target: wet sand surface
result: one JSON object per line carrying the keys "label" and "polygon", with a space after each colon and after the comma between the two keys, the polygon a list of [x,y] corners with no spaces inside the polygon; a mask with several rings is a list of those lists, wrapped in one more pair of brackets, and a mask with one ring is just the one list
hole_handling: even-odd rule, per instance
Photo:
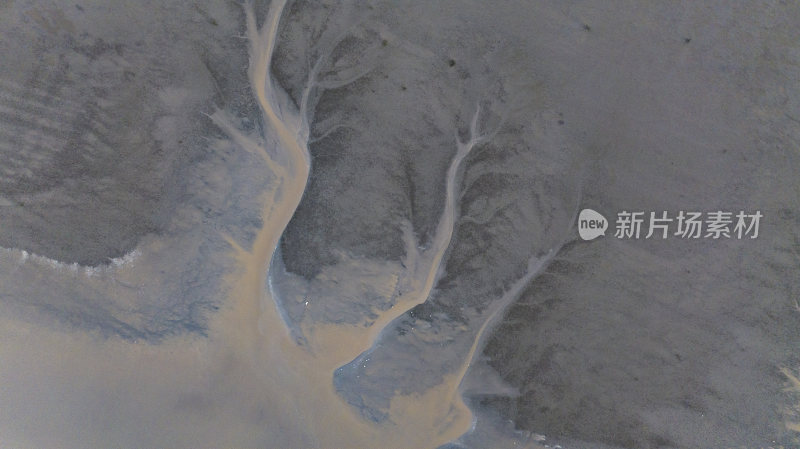
{"label": "wet sand surface", "polygon": [[[794,447],[800,434],[800,361],[797,357],[800,183],[798,61],[800,8],[778,2],[751,6],[710,3],[500,2],[325,2],[285,1],[220,2],[90,1],[72,5],[36,0],[0,2],[0,59],[13,62],[0,70],[0,259],[0,447],[534,448],[659,449],[663,448]],[[579,240],[575,220],[582,208],[598,209],[613,221],[616,210],[761,210],[764,215],[759,239],[616,239],[613,228],[594,242]]]}
{"label": "wet sand surface", "polygon": [[[48,376],[57,375],[78,381],[72,388],[89,390],[104,384],[96,394],[136,395],[135,404],[120,404],[116,419],[132,419],[126,426],[151,428],[137,412],[171,410],[170,416],[154,416],[147,421],[166,420],[167,428],[136,439],[137,444],[162,444],[185,447],[260,446],[268,442],[268,447],[437,447],[463,435],[472,426],[472,415],[461,399],[459,388],[470,359],[458,373],[424,394],[395,398],[390,409],[391,423],[379,425],[362,420],[333,389],[333,372],[370,348],[386,325],[429,297],[453,231],[457,205],[455,197],[460,164],[480,139],[477,130],[480,108],[475,112],[467,142],[461,142],[447,174],[445,208],[430,247],[420,252],[411,234],[401,282],[403,292],[387,310],[379,312],[369,326],[317,322],[304,329],[302,342],[295,340],[283,318],[267,276],[280,238],[303,193],[311,164],[307,148],[309,112],[303,102],[296,111],[288,111],[285,94],[277,90],[268,72],[284,2],[271,4],[263,26],[259,28],[251,5],[245,5],[250,53],[250,83],[264,117],[267,139],[259,139],[241,133],[220,110],[209,117],[240,147],[263,158],[274,177],[263,207],[263,226],[256,235],[251,248],[243,248],[229,237],[237,269],[228,278],[230,298],[210,323],[208,341],[177,337],[157,346],[60,335],[24,329],[4,335],[2,358],[15,361],[14,372],[42,372],[44,386],[56,383]],[[8,410],[3,421],[15,423],[25,435],[36,418],[23,410]],[[45,445],[59,445],[61,428],[29,440]],[[91,444],[113,445],[121,435],[113,433],[91,440]],[[186,440],[183,433],[206,417],[216,422],[190,431],[195,435]],[[6,366],[3,372],[6,386],[21,382]],[[29,345],[42,349],[31,361],[21,349]],[[56,364],[57,371],[35,365],[42,358]],[[8,389],[3,402],[21,401]],[[156,367],[155,371],[139,373],[138,366]],[[70,403],[67,415],[77,415],[77,406]],[[90,427],[76,432],[90,434],[96,431]],[[67,426],[76,424],[66,416]],[[316,83],[312,72],[308,83]]]}

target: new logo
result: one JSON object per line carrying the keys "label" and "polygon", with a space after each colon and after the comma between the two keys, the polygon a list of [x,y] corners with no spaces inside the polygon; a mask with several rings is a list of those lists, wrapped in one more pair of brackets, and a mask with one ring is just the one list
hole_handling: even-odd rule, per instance
{"label": "new logo", "polygon": [[603,215],[591,209],[584,209],[579,213],[578,226],[579,236],[584,240],[592,240],[602,235],[604,236],[605,232],[608,227],[608,221]]}

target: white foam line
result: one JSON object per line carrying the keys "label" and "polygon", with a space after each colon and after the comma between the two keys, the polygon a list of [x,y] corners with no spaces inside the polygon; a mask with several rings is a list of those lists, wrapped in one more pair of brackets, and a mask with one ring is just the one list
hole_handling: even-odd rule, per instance
{"label": "white foam line", "polygon": [[19,264],[33,263],[39,266],[47,267],[55,271],[78,274],[82,273],[89,277],[106,273],[113,270],[117,270],[134,264],[141,254],[140,250],[137,248],[120,257],[110,259],[107,263],[95,265],[83,265],[76,263],[68,263],[40,255],[16,248],[12,248],[0,247],[0,251],[4,252],[10,255],[17,255]]}

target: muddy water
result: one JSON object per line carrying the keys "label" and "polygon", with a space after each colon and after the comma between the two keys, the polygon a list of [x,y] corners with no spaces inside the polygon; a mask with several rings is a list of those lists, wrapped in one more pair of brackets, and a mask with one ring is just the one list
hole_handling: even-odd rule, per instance
{"label": "muddy water", "polygon": [[[221,111],[210,118],[243,149],[263,157],[275,180],[263,199],[263,225],[251,248],[244,248],[228,237],[238,269],[228,279],[230,298],[209,325],[209,337],[181,336],[157,345],[98,339],[90,335],[35,328],[10,321],[0,321],[0,403],[14,406],[0,408],[1,435],[10,446],[45,447],[117,446],[126,447],[207,447],[434,448],[459,437],[473,426],[473,416],[458,392],[478,340],[460,370],[445,377],[443,383],[421,394],[395,397],[390,404],[389,419],[379,425],[362,419],[336,392],[332,380],[335,371],[372,347],[382,330],[396,318],[427,299],[438,278],[443,257],[449,245],[457,215],[457,183],[462,162],[482,138],[477,126],[480,109],[476,110],[467,142],[457,142],[457,152],[447,173],[445,206],[431,246],[421,251],[411,232],[406,232],[407,255],[401,295],[368,326],[318,322],[303,325],[304,342],[300,345],[289,331],[267,277],[282,234],[299,203],[307,183],[311,163],[307,146],[310,115],[305,105],[315,80],[311,76],[299,110],[290,108],[285,93],[276,88],[270,77],[269,66],[285,1],[273,2],[263,27],[258,28],[252,9],[247,5],[247,24],[250,47],[250,80],[268,131],[265,138],[244,135]],[[123,264],[117,275],[132,268]]]}
{"label": "muddy water", "polygon": [[[234,281],[236,286],[232,296],[232,308],[220,317],[219,333],[229,352],[239,356],[247,369],[262,374],[266,385],[255,395],[262,395],[266,404],[286,404],[286,410],[291,410],[297,433],[307,435],[303,439],[318,447],[436,447],[458,437],[471,427],[472,416],[458,394],[454,394],[461,379],[454,375],[440,386],[418,396],[397,398],[391,403],[389,422],[381,425],[369,424],[353,413],[335,391],[332,381],[334,371],[371,347],[382,329],[394,319],[414,306],[426,300],[436,280],[443,255],[451,239],[456,212],[455,187],[460,164],[478,138],[459,145],[457,154],[448,172],[446,205],[432,245],[420,254],[411,242],[407,245],[410,251],[406,292],[387,310],[382,312],[370,327],[341,324],[318,324],[304,332],[308,340],[304,346],[297,345],[287,331],[271,289],[264,289],[265,276],[281,235],[301,199],[309,173],[308,132],[308,112],[302,108],[294,114],[278,106],[281,96],[270,79],[268,69],[283,3],[272,4],[263,29],[258,31],[252,11],[248,10],[248,33],[251,43],[251,81],[268,127],[277,138],[272,153],[265,147],[260,149],[278,176],[278,182],[264,206],[264,225],[250,251],[236,247],[238,261],[245,271]],[[238,135],[244,145],[252,148],[259,145]]]}

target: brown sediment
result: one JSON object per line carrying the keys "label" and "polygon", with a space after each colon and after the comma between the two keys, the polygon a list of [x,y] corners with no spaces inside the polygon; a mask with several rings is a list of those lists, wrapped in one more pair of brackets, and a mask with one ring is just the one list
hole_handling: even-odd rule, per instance
{"label": "brown sediment", "polygon": [[[335,391],[332,381],[334,371],[371,347],[382,329],[401,314],[426,300],[436,280],[443,255],[449,245],[456,213],[455,182],[460,163],[477,140],[461,145],[448,173],[446,206],[433,244],[429,250],[417,255],[409,266],[414,271],[407,279],[409,289],[368,328],[353,325],[321,324],[304,330],[308,343],[302,346],[297,344],[288,332],[270,288],[266,288],[270,262],[283,232],[302,197],[309,171],[307,112],[303,106],[292,115],[275,107],[282,93],[277,91],[269,76],[269,67],[284,1],[271,5],[264,27],[258,31],[252,8],[247,4],[248,36],[251,41],[251,81],[267,125],[277,139],[275,151],[271,155],[263,145],[237,133],[217,115],[215,120],[243,146],[252,151],[260,151],[277,178],[264,206],[263,218],[264,226],[258,234],[251,250],[245,250],[232,241],[238,263],[244,270],[232,279],[231,307],[220,314],[216,332],[231,361],[235,360],[253,374],[260,373],[266,383],[253,395],[261,397],[265,404],[285,404],[287,410],[293,410],[294,429],[273,430],[306,433],[306,440],[319,447],[436,447],[458,437],[470,428],[472,415],[461,399],[450,394],[461,379],[448,377],[448,382],[421,395],[397,398],[392,402],[389,420],[384,424],[370,423],[357,416]],[[314,81],[310,76],[308,90]]]}
{"label": "brown sediment", "polygon": [[[0,346],[0,358],[9,362],[0,367],[0,380],[19,389],[0,392],[3,403],[24,403],[13,395],[40,395],[35,385],[56,385],[76,393],[68,401],[102,415],[108,403],[93,404],[91,397],[121,398],[112,408],[117,419],[133,428],[150,429],[127,443],[110,434],[91,440],[97,445],[218,447],[222,446],[331,447],[434,448],[458,438],[472,427],[474,417],[459,393],[460,384],[479,343],[477,339],[461,369],[444,377],[443,383],[420,394],[394,395],[389,407],[389,420],[377,424],[361,418],[337,393],[333,384],[333,372],[372,347],[383,329],[403,313],[427,300],[439,276],[443,257],[450,243],[457,214],[457,181],[463,160],[484,138],[477,128],[480,107],[475,111],[467,142],[457,141],[457,152],[447,173],[445,207],[430,248],[419,250],[410,228],[406,228],[407,272],[402,278],[402,292],[388,310],[378,311],[371,326],[315,323],[302,328],[308,342],[300,346],[287,328],[268,282],[269,268],[280,239],[304,193],[310,169],[308,147],[308,97],[316,81],[313,69],[298,111],[290,108],[285,95],[270,80],[269,67],[285,1],[273,1],[263,28],[258,28],[251,4],[246,4],[248,37],[250,41],[250,80],[268,131],[265,139],[242,134],[221,111],[210,116],[243,149],[262,156],[275,180],[263,198],[263,226],[249,249],[227,237],[238,269],[226,279],[230,294],[228,304],[210,320],[208,340],[189,336],[175,337],[159,345],[93,339],[89,336],[42,330],[35,335],[9,336]],[[63,417],[65,428],[78,426],[83,418],[75,414]],[[38,383],[26,380],[21,373],[40,373]],[[25,350],[36,346],[35,354]]]}

